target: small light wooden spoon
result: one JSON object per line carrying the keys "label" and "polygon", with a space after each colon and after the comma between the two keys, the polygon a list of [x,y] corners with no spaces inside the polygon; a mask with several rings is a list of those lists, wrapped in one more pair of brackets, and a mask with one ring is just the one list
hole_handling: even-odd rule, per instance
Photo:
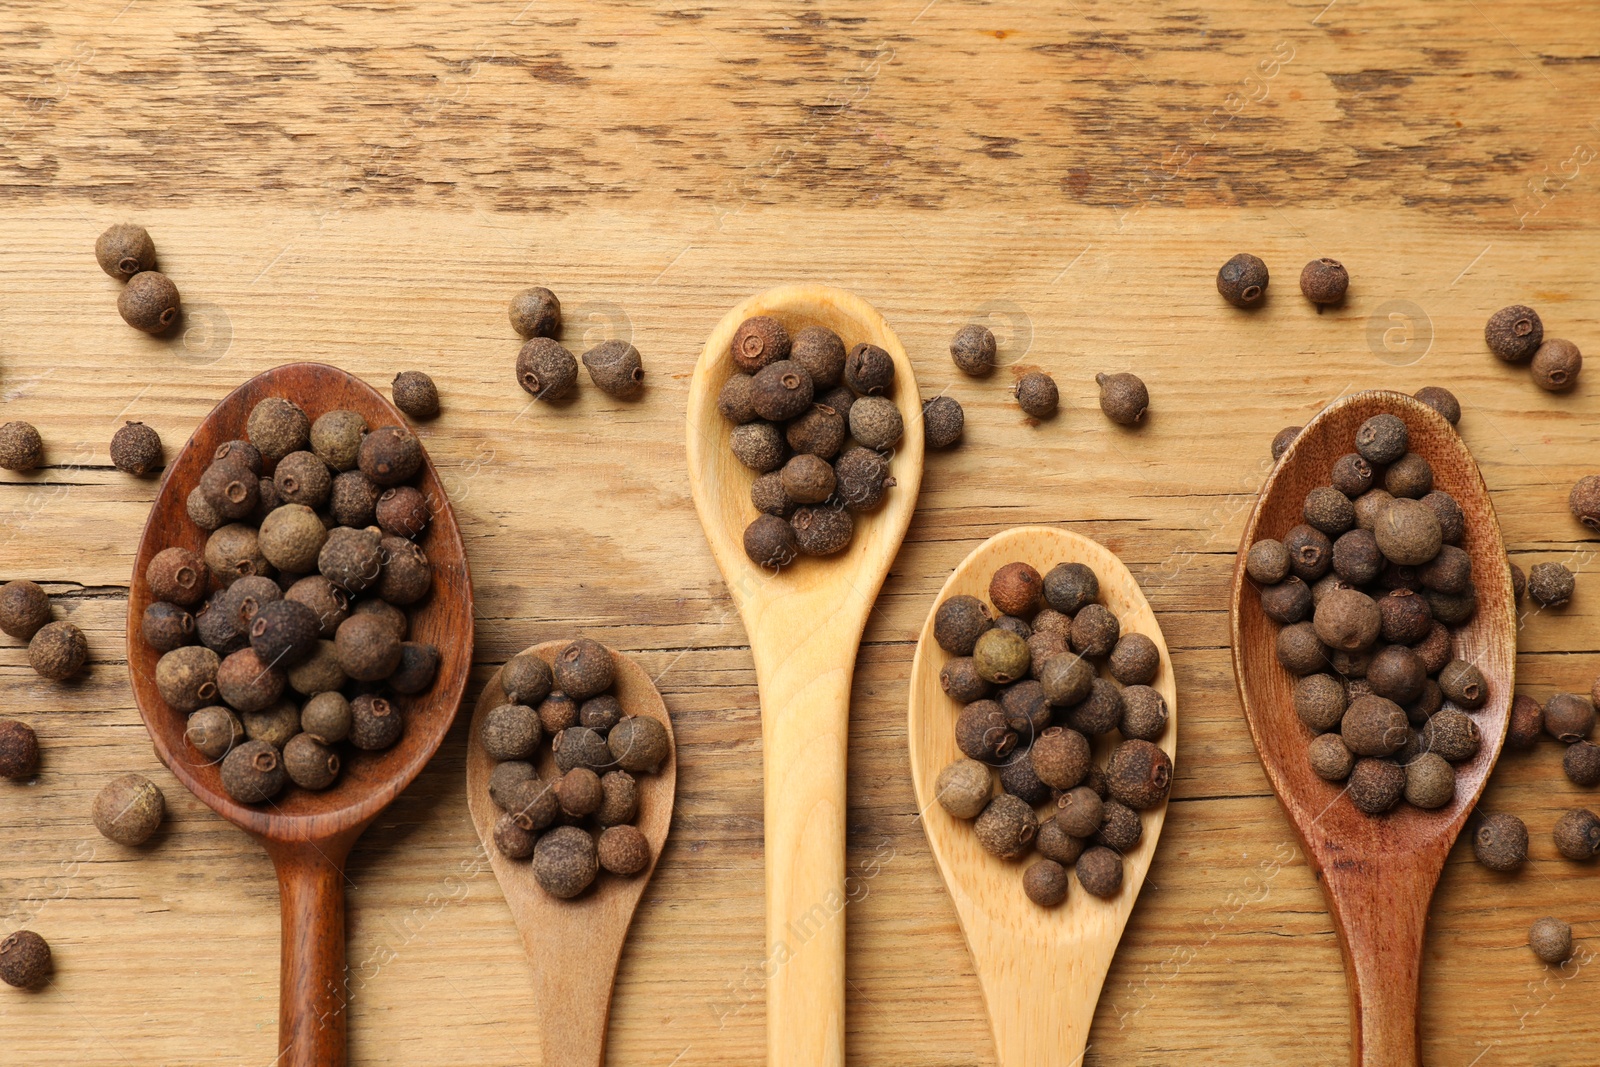
{"label": "small light wooden spoon", "polygon": [[[671,821],[676,781],[676,747],[656,772],[637,775],[641,810],[636,824],[651,844],[650,866],[631,879],[601,872],[595,885],[578,897],[565,901],[548,895],[535,881],[530,860],[509,860],[494,846],[493,831],[501,811],[489,797],[488,786],[495,763],[476,742],[482,719],[492,708],[506,702],[498,670],[485,686],[474,713],[467,757],[467,797],[473,821],[514,918],[535,973],[541,1022],[542,1062],[546,1067],[598,1067],[603,1064],[611,995],[622,947],[636,908],[659,859]],[[647,715],[663,722],[672,740],[671,720],[647,672],[630,658],[612,650],[615,672],[614,692],[628,715]],[[550,662],[568,642],[552,640],[524,650]],[[546,746],[537,765],[541,776],[550,781],[558,772]]]}
{"label": "small light wooden spoon", "polygon": [[405,732],[396,747],[384,752],[343,751],[340,781],[323,793],[291,788],[267,805],[239,805],[221,787],[219,765],[202,757],[185,739],[186,716],[166,705],[155,683],[156,652],[139,637],[143,612],[152,600],[144,575],[150,559],[163,548],[180,545],[201,552],[207,535],[187,517],[186,498],[222,443],[244,437],[249,409],[266,396],[286,397],[298,403],[312,420],[329,410],[350,409],[361,413],[370,427],[407,425],[401,413],[365,383],[332,366],[299,362],[269,370],[236,388],[205,418],[164,475],[137,551],[130,589],[127,634],[129,668],[135,698],[159,758],[194,796],[263,843],[277,870],[282,907],[279,1067],[342,1067],[346,1060],[344,865],[355,839],[413,780],[439,747],[460,705],[472,659],[473,609],[470,578],[459,529],[435,468],[427,458],[416,483],[431,504],[432,520],[418,541],[434,568],[435,587],[428,599],[410,610],[410,638],[438,646],[442,657],[434,685],[421,695],[391,697],[405,715]]}
{"label": "small light wooden spoon", "polygon": [[[1096,541],[1052,527],[1019,527],[997,534],[972,551],[942,586],[920,635],[911,673],[908,725],[911,770],[925,833],[953,901],[972,956],[990,1017],[999,1063],[1006,1067],[1074,1067],[1084,1053],[1099,994],[1121,936],[1148,871],[1165,818],[1167,804],[1142,812],[1143,837],[1125,857],[1122,888],[1115,897],[1103,900],[1080,889],[1074,874],[1066,902],[1054,908],[1041,908],[1028,899],[1022,888],[1023,862],[1005,862],[982,849],[969,821],[952,817],[937,801],[934,785],[941,770],[963,756],[955,743],[954,724],[960,706],[943,691],[938,676],[949,656],[933,638],[936,607],[952,595],[969,594],[986,601],[992,573],[1010,562],[1026,562],[1044,574],[1063,561],[1087,564],[1100,579],[1101,600],[1121,622],[1123,633],[1138,632],[1152,639],[1160,653],[1160,669],[1152,684],[1166,700],[1171,718],[1159,747],[1175,759],[1178,711],[1173,670],[1162,632],[1139,586],[1120,559]],[[1100,765],[1113,744],[1103,737],[1095,748]]]}
{"label": "small light wooden spoon", "polygon": [[[762,707],[765,796],[767,1063],[772,1067],[839,1067],[844,1060],[846,764],[851,679],[863,628],[914,512],[923,463],[921,406],[913,369],[898,339],[877,310],[851,293],[823,286],[799,285],[772,289],[734,306],[712,333],[694,370],[687,416],[687,447],[690,482],[700,521],[750,638]],[[753,476],[729,450],[731,426],[717,410],[718,392],[733,371],[729,343],[741,322],[755,315],[774,315],[792,332],[810,324],[832,328],[849,348],[862,341],[879,345],[896,365],[893,398],[904,420],[904,435],[891,460],[892,486],[876,513],[858,516],[853,541],[833,558],[803,559],[775,574],[750,562],[742,548],[742,532],[757,514],[748,497]]]}
{"label": "small light wooden spoon", "polygon": [[[1428,908],[1447,855],[1484,786],[1503,743],[1513,691],[1516,619],[1508,561],[1493,506],[1476,464],[1455,429],[1428,406],[1400,393],[1370,390],[1328,406],[1301,431],[1265,484],[1242,537],[1233,585],[1232,634],[1235,674],[1247,722],[1269,779],[1319,875],[1343,946],[1352,1005],[1352,1062],[1365,1067],[1413,1067],[1420,1063],[1418,1002],[1421,955]],[[1489,685],[1489,702],[1473,715],[1483,736],[1480,751],[1472,761],[1457,765],[1456,794],[1452,804],[1431,813],[1404,804],[1383,817],[1366,816],[1311,770],[1306,751],[1312,735],[1293,712],[1293,679],[1275,658],[1278,625],[1265,616],[1243,565],[1249,546],[1262,537],[1280,538],[1299,522],[1306,492],[1328,483],[1336,458],[1353,451],[1356,432],[1365,420],[1384,411],[1401,417],[1408,425],[1411,450],[1425,457],[1433,467],[1435,488],[1451,493],[1464,511],[1467,531],[1462,547],[1469,553],[1479,602],[1475,617],[1455,632],[1455,655],[1476,664]]]}

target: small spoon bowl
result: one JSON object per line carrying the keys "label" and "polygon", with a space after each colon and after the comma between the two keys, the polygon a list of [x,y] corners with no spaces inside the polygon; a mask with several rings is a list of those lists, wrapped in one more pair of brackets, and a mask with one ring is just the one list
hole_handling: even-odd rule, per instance
{"label": "small spoon bowl", "polygon": [[402,739],[387,752],[340,752],[343,765],[336,785],[319,793],[292,787],[266,805],[241,805],[222,789],[219,763],[205,759],[185,739],[186,716],[165,704],[155,683],[156,652],[139,636],[144,611],[153,600],[144,574],[153,555],[175,545],[202,552],[208,534],[187,517],[186,499],[221,443],[243,438],[250,409],[264,397],[285,397],[298,403],[312,420],[332,409],[359,411],[371,428],[407,424],[400,412],[364,382],[336,368],[311,362],[280,366],[250,379],[229,394],[206,416],[163,476],[137,551],[129,595],[127,653],[134,696],[160,761],[203,803],[262,842],[277,868],[283,908],[279,1067],[338,1067],[345,1062],[346,1004],[344,993],[344,864],[359,833],[414,780],[442,742],[461,703],[472,659],[473,615],[471,583],[460,533],[436,469],[427,457],[415,483],[428,500],[433,518],[417,541],[434,567],[434,588],[428,599],[410,609],[410,639],[434,644],[442,651],[437,678],[426,693],[392,698],[406,718]]}
{"label": "small spoon bowl", "polygon": [[[950,657],[934,640],[937,606],[953,595],[970,594],[986,602],[991,575],[1002,566],[1020,560],[1045,573],[1059,563],[1078,562],[1089,566],[1099,578],[1102,601],[1120,621],[1123,633],[1140,632],[1156,643],[1161,663],[1153,684],[1169,708],[1169,725],[1158,745],[1175,761],[1178,712],[1173,668],[1158,622],[1135,579],[1117,556],[1092,539],[1050,527],[1019,527],[994,535],[966,557],[941,588],[921,633],[912,666],[908,722],[911,770],[924,829],[968,942],[991,1021],[999,1063],[1006,1067],[1061,1067],[1078,1063],[1085,1049],[1097,1001],[1116,948],[1146,876],[1163,826],[1167,803],[1142,812],[1142,839],[1124,858],[1122,888],[1113,898],[1103,899],[1084,892],[1073,874],[1066,901],[1052,909],[1035,905],[1023,892],[1022,875],[1026,862],[1003,861],[981,848],[970,821],[955,818],[938,803],[934,785],[942,769],[963,756],[955,742],[954,723],[960,708],[941,688],[939,674]],[[1096,760],[1102,765],[1112,743],[1103,737],[1096,744]]]}
{"label": "small spoon bowl", "polygon": [[[770,1067],[841,1067],[845,1040],[844,921],[829,921],[799,944],[793,930],[814,930],[817,909],[845,899],[846,762],[850,689],[856,655],[865,624],[914,512],[923,461],[921,403],[911,363],[897,337],[874,307],[849,292],[822,286],[793,284],[758,294],[734,307],[711,334],[693,373],[687,417],[687,450],[691,489],[704,532],[750,638],[762,708],[764,769],[767,957],[786,960],[767,981],[767,1062]],[[889,353],[895,368],[893,397],[905,431],[889,462],[895,483],[875,512],[858,516],[852,541],[842,552],[824,559],[800,559],[777,573],[757,566],[745,554],[741,535],[757,514],[748,496],[754,475],[735,458],[729,446],[732,427],[717,409],[717,397],[734,368],[730,353],[731,339],[745,318],[771,314],[793,332],[807,325],[822,325],[837,332],[847,349],[870,341]]]}
{"label": "small spoon bowl", "polygon": [[[495,763],[476,742],[484,716],[506,700],[498,671],[487,682],[475,708],[467,757],[467,791],[469,810],[535,970],[537,1008],[541,1017],[542,1063],[548,1067],[600,1067],[603,1063],[611,996],[622,947],[636,907],[654,871],[669,830],[675,793],[676,749],[668,710],[646,671],[630,658],[612,649],[615,676],[614,691],[626,714],[651,716],[666,725],[671,751],[657,772],[637,775],[640,811],[636,824],[651,844],[651,864],[636,876],[622,877],[601,871],[595,885],[576,898],[561,901],[545,892],[533,877],[531,860],[510,860],[496,849],[492,832],[502,812],[489,796],[489,782]],[[524,650],[551,663],[567,641],[551,641]],[[536,766],[541,776],[550,781],[557,773],[552,753],[544,749]]]}
{"label": "small spoon bowl", "polygon": [[[1516,618],[1508,561],[1492,502],[1477,466],[1457,431],[1431,408],[1400,392],[1368,391],[1334,402],[1302,429],[1265,483],[1241,539],[1232,592],[1232,636],[1235,676],[1248,725],[1268,777],[1322,882],[1343,947],[1354,1010],[1353,1062],[1370,1067],[1406,1067],[1420,1063],[1417,1006],[1421,953],[1428,906],[1448,853],[1484,787],[1503,743],[1513,694]],[[1474,663],[1488,682],[1489,701],[1472,715],[1483,737],[1478,756],[1457,766],[1454,802],[1433,812],[1404,804],[1384,816],[1366,816],[1342,796],[1342,787],[1319,778],[1310,767],[1306,748],[1313,735],[1292,710],[1294,678],[1276,660],[1277,624],[1265,616],[1244,564],[1249,547],[1261,538],[1280,538],[1301,521],[1303,499],[1311,489],[1328,484],[1335,459],[1354,450],[1355,434],[1363,422],[1380,412],[1397,415],[1408,425],[1410,450],[1425,457],[1433,467],[1435,488],[1451,493],[1464,511],[1466,534],[1461,547],[1470,555],[1479,604],[1473,619],[1455,630],[1455,657]]]}

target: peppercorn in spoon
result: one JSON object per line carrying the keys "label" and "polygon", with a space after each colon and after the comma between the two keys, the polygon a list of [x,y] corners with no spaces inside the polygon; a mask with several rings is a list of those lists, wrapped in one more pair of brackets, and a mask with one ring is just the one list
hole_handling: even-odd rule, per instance
{"label": "peppercorn in spoon", "polygon": [[[910,361],[883,317],[865,301],[843,290],[813,285],[782,286],[747,299],[729,312],[710,336],[694,371],[686,420],[690,483],[702,527],[749,635],[762,706],[765,805],[766,939],[763,957],[782,962],[767,972],[767,1063],[772,1067],[842,1067],[844,1054],[845,990],[844,919],[846,826],[846,761],[851,681],[857,650],[870,611],[910,523],[921,478],[923,442],[918,392]],[[745,532],[758,513],[750,500],[754,476],[732,453],[733,426],[718,409],[718,397],[735,369],[730,347],[742,323],[761,315],[776,319],[791,336],[812,325],[832,330],[848,352],[866,343],[881,375],[892,369],[892,390],[873,397],[873,431],[882,425],[886,399],[891,401],[904,431],[886,461],[892,484],[875,508],[857,513],[852,537],[832,555],[796,559],[779,569],[757,565],[746,551]],[[836,500],[806,510],[810,536],[833,518]],[[870,463],[878,453],[861,449],[853,457]]]}
{"label": "peppercorn in spoon", "polygon": [[[974,824],[949,813],[938,797],[940,772],[963,757],[954,728],[961,707],[941,685],[941,670],[951,658],[934,637],[939,606],[959,594],[987,600],[995,571],[1020,562],[1045,575],[1062,563],[1086,565],[1098,579],[1099,600],[1119,623],[1121,635],[1143,634],[1153,646],[1159,661],[1148,684],[1164,699],[1168,715],[1164,730],[1145,734],[1171,759],[1176,751],[1177,707],[1174,673],[1160,628],[1137,582],[1118,558],[1098,542],[1051,527],[1020,527],[997,534],[972,551],[954,570],[936,599],[918,641],[910,679],[908,730],[910,762],[921,821],[967,940],[990,1018],[998,1062],[1005,1067],[1061,1067],[1078,1063],[1085,1049],[1101,987],[1152,860],[1168,806],[1164,799],[1138,813],[1141,832],[1135,844],[1123,851],[1121,885],[1108,897],[1094,896],[1073,875],[1061,903],[1039,906],[1024,892],[1023,862],[998,858],[981,846]],[[1028,740],[1022,739],[997,762],[1028,758]],[[1104,765],[1111,739],[1094,742],[1095,763]],[[1069,650],[1047,660],[1080,658]],[[1068,709],[1058,708],[1054,719],[1072,718]]]}
{"label": "peppercorn in spoon", "polygon": [[[1246,719],[1269,780],[1303,844],[1326,894],[1344,953],[1353,1010],[1352,1061],[1363,1067],[1415,1067],[1419,1060],[1418,984],[1427,911],[1448,853],[1484,787],[1505,736],[1513,692],[1516,619],[1508,561],[1495,513],[1477,466],[1457,431],[1433,409],[1407,395],[1371,390],[1334,402],[1298,432],[1268,479],[1245,528],[1233,583],[1231,618],[1235,675]],[[1307,750],[1313,733],[1294,710],[1295,677],[1279,663],[1277,624],[1267,616],[1246,567],[1249,548],[1263,538],[1280,539],[1301,522],[1308,493],[1328,485],[1334,462],[1351,451],[1360,426],[1380,413],[1400,417],[1408,431],[1409,450],[1431,464],[1433,487],[1453,496],[1465,518],[1461,547],[1469,557],[1477,596],[1476,614],[1453,632],[1453,656],[1476,667],[1487,687],[1487,700],[1469,715],[1482,739],[1474,756],[1455,764],[1454,798],[1434,811],[1403,804],[1382,815],[1359,811],[1340,783],[1325,781],[1314,771]]]}
{"label": "peppercorn in spoon", "polygon": [[416,696],[394,696],[390,702],[404,716],[404,736],[386,751],[356,751],[346,756],[338,782],[322,792],[293,788],[263,804],[244,804],[232,799],[222,786],[219,760],[206,759],[186,738],[186,716],[167,705],[155,681],[158,651],[140,637],[143,614],[154,599],[146,576],[150,560],[160,551],[177,545],[200,553],[207,536],[187,515],[186,500],[220,445],[244,437],[248,414],[263,398],[282,397],[297,401],[313,419],[325,411],[356,410],[371,428],[405,425],[400,413],[365,383],[329,365],[298,363],[278,367],[243,383],[214,408],[165,472],[137,551],[129,595],[128,654],[133,693],[159,759],[198,799],[263,843],[277,870],[282,908],[278,1067],[342,1067],[346,1060],[344,864],[357,837],[416,777],[440,745],[461,702],[472,658],[473,616],[471,584],[460,533],[437,472],[425,455],[415,483],[431,505],[431,522],[415,539],[434,568],[430,595],[410,609],[410,638],[433,644],[442,652],[433,684]]}
{"label": "peppercorn in spoon", "polygon": [[[670,720],[665,706],[648,673],[628,656],[612,651],[613,691],[625,716],[649,716],[664,725],[668,742],[667,757],[651,772],[637,774],[637,827],[649,844],[649,861],[637,873],[623,877],[602,870],[593,885],[567,900],[553,896],[538,884],[531,861],[506,857],[496,844],[495,828],[503,813],[489,793],[496,762],[480,742],[486,718],[493,709],[508,702],[500,670],[489,679],[476,706],[467,757],[467,790],[470,813],[534,968],[537,988],[536,1006],[541,1022],[542,1063],[548,1067],[599,1067],[603,1064],[611,995],[623,944],[637,906],[653,872],[669,830],[675,793],[676,765]],[[536,645],[523,652],[552,664],[569,642],[555,641]],[[543,750],[536,769],[543,779],[556,776],[553,753]]]}

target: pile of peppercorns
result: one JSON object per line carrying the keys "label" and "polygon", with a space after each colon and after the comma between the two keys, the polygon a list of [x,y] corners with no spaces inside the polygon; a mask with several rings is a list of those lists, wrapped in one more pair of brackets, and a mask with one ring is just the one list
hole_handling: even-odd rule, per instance
{"label": "pile of peppercorns", "polygon": [[[934,789],[940,805],[955,818],[972,820],[981,847],[1004,860],[1020,859],[1036,848],[1041,856],[1022,873],[1025,893],[1040,906],[1057,906],[1068,892],[1067,866],[1073,864],[1082,889],[1098,897],[1115,897],[1122,885],[1122,856],[1143,838],[1140,812],[1165,803],[1170,787],[1172,761],[1157,744],[1167,732],[1169,713],[1165,700],[1151,685],[1162,667],[1156,642],[1138,632],[1122,633],[1118,618],[1099,600],[1099,582],[1091,568],[1079,563],[1061,563],[1043,576],[1027,563],[1011,562],[994,573],[988,590],[991,607],[970,594],[952,596],[935,611],[934,639],[951,656],[940,672],[941,688],[962,707],[955,721],[956,742],[964,756],[940,772]],[[1094,740],[1115,730],[1120,736],[1103,769],[1093,761]],[[997,770],[1002,792],[993,794],[993,771]],[[1101,677],[1096,663],[1104,661],[1110,677]]]}
{"label": "pile of peppercorns", "polygon": [[1468,713],[1484,706],[1490,693],[1478,668],[1454,656],[1451,628],[1466,624],[1478,607],[1469,554],[1460,547],[1467,534],[1462,507],[1449,493],[1434,488],[1432,468],[1423,456],[1410,451],[1408,427],[1400,417],[1386,413],[1370,417],[1355,433],[1354,450],[1333,463],[1329,485],[1314,488],[1303,502],[1302,521],[1280,539],[1262,538],[1249,548],[1245,570],[1259,588],[1263,613],[1283,626],[1276,641],[1278,662],[1295,677],[1294,711],[1313,734],[1307,754],[1315,774],[1330,782],[1344,782],[1350,802],[1370,816],[1390,812],[1402,799],[1425,811],[1444,807],[1455,797],[1455,764],[1475,757],[1481,742],[1478,725]]}
{"label": "pile of peppercorns", "polygon": [[[527,339],[519,351],[516,361],[516,375],[519,385],[536,399],[552,403],[572,397],[578,381],[578,360],[557,340],[562,324],[560,301],[552,291],[543,287],[531,287],[516,294],[510,304],[508,314],[511,325],[518,334]],[[632,398],[642,392],[644,373],[640,354],[633,344],[620,340],[607,340],[583,353],[582,362],[596,387],[616,398]]]}
{"label": "pile of peppercorns", "polygon": [[[629,715],[611,690],[615,679],[614,653],[599,643],[582,637],[564,646],[550,663],[530,652],[513,657],[502,669],[499,679],[505,702],[487,711],[478,729],[477,743],[496,763],[489,780],[489,796],[501,810],[492,834],[496,849],[511,860],[531,859],[535,881],[552,896],[566,900],[584,892],[603,870],[622,876],[635,876],[650,866],[651,843],[634,824],[639,810],[639,788],[634,775],[655,772],[671,752],[667,727],[650,715]],[[555,775],[542,779],[537,765],[547,735]]]}
{"label": "pile of peppercorns", "polygon": [[745,319],[733,336],[730,354],[737,369],[725,382],[717,400],[718,411],[734,426],[729,447],[741,463],[756,474],[749,493],[757,515],[742,536],[746,554],[756,565],[777,569],[788,565],[801,555],[823,557],[841,552],[854,537],[855,515],[875,510],[894,483],[887,454],[901,439],[905,426],[891,395],[895,382],[895,364],[885,349],[864,341],[847,351],[839,335],[824,326],[807,326],[792,336],[778,319],[764,315]]}
{"label": "pile of peppercorns", "polygon": [[331,410],[312,421],[298,404],[270,396],[251,408],[244,438],[223,443],[187,498],[188,517],[209,534],[202,553],[170,546],[150,559],[145,576],[153,601],[144,612],[140,630],[145,643],[162,654],[154,678],[165,703],[188,718],[185,737],[203,759],[220,762],[225,792],[241,803],[266,803],[291,783],[315,791],[333,786],[340,771],[339,743],[364,751],[386,751],[398,741],[404,729],[403,711],[387,694],[416,695],[432,687],[441,657],[433,644],[407,640],[408,608],[426,598],[433,587],[433,568],[415,539],[431,521],[429,502],[411,483],[424,465],[421,443],[400,425],[370,429],[359,412]]}

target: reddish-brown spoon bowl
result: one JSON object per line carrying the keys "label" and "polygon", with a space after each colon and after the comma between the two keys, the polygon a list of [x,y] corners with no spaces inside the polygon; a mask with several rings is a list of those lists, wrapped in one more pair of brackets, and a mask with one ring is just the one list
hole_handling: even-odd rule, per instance
{"label": "reddish-brown spoon bowl", "polygon": [[[1415,1067],[1419,1062],[1418,1001],[1421,952],[1429,904],[1448,853],[1485,784],[1504,740],[1513,692],[1516,618],[1508,563],[1495,512],[1477,466],[1454,428],[1433,410],[1404,394],[1373,390],[1332,403],[1302,430],[1264,485],[1241,542],[1232,591],[1232,639],[1236,679],[1248,724],[1270,782],[1306,849],[1329,903],[1344,953],[1352,1005],[1352,1061],[1363,1067]],[[1456,795],[1452,804],[1431,813],[1404,804],[1384,816],[1366,816],[1310,768],[1306,750],[1312,734],[1293,711],[1293,679],[1276,659],[1277,624],[1262,614],[1256,587],[1244,571],[1247,548],[1261,537],[1281,538],[1300,518],[1306,492],[1328,483],[1336,458],[1353,450],[1356,431],[1365,420],[1384,411],[1401,417],[1409,428],[1411,450],[1424,456],[1433,467],[1436,488],[1453,494],[1465,513],[1467,532],[1461,547],[1469,553],[1479,601],[1476,615],[1455,633],[1455,656],[1476,664],[1490,687],[1488,703],[1472,714],[1482,733],[1482,746],[1474,760],[1457,765]]]}
{"label": "reddish-brown spoon bowl", "polygon": [[473,646],[472,589],[460,532],[434,466],[428,458],[414,483],[426,496],[433,516],[418,542],[434,567],[434,591],[410,612],[410,639],[435,644],[442,654],[434,685],[422,695],[393,698],[405,716],[405,733],[393,749],[377,753],[344,751],[341,778],[328,791],[312,792],[292,787],[266,805],[240,805],[221,788],[219,766],[201,756],[184,737],[186,717],[165,704],[154,681],[158,654],[140,639],[141,616],[152,599],[144,576],[148,562],[159,550],[176,545],[202,552],[207,535],[187,517],[186,498],[222,442],[243,438],[249,410],[261,399],[277,395],[297,402],[312,420],[332,409],[359,411],[371,428],[406,424],[402,415],[371,387],[337,368],[309,362],[276,367],[242,384],[212,410],[165,472],[138,548],[130,590],[127,632],[129,669],[135,697],[159,758],[194,796],[263,843],[277,870],[282,908],[279,1067],[342,1067],[346,1060],[344,865],[355,839],[418,774],[439,747],[463,698]]}

